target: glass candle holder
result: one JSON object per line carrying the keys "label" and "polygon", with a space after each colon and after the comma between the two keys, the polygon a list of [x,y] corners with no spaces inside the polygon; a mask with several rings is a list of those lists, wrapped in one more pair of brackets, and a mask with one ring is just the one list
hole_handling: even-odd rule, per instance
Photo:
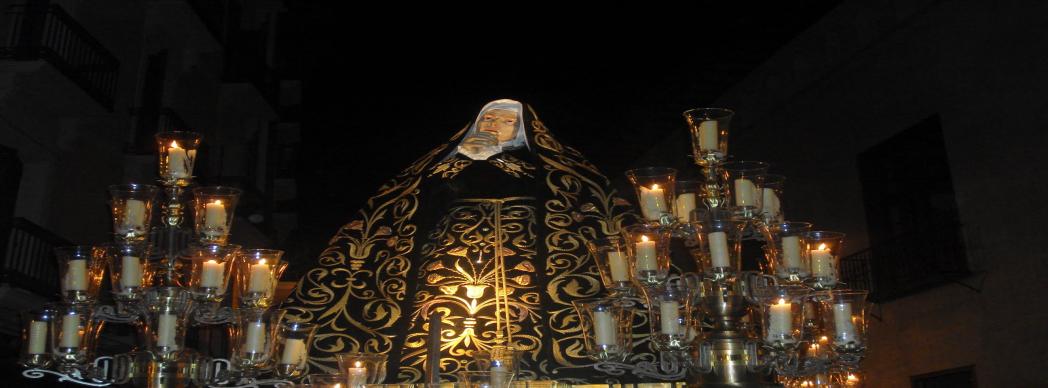
{"label": "glass candle holder", "polygon": [[823,312],[822,317],[825,330],[831,341],[833,349],[838,355],[851,356],[858,356],[865,350],[866,330],[865,307],[867,291],[857,290],[831,290],[820,296]]}
{"label": "glass candle holder", "polygon": [[728,207],[734,211],[737,217],[752,219],[759,217],[762,206],[763,198],[762,182],[769,166],[767,163],[752,161],[730,161],[719,164],[723,182],[730,193],[727,197]]}
{"label": "glass candle holder", "polygon": [[795,285],[778,287],[773,295],[759,300],[761,312],[762,331],[761,336],[766,347],[779,350],[795,349],[803,338],[805,300],[808,296],[808,289],[802,286]]}
{"label": "glass candle holder", "polygon": [[782,175],[772,174],[766,174],[761,178],[762,186],[762,199],[760,211],[761,217],[764,223],[768,225],[776,225],[784,222],[784,215],[782,209],[781,199],[783,198],[783,193],[786,177]]}
{"label": "glass candle holder", "polygon": [[213,312],[227,295],[229,281],[234,271],[234,266],[241,246],[233,244],[222,245],[212,244],[191,244],[181,258],[180,269],[183,273],[183,278],[187,279],[186,284],[196,302],[206,305]]}
{"label": "glass candle holder", "polygon": [[345,376],[345,382],[348,387],[359,387],[365,384],[379,384],[386,378],[386,364],[387,356],[383,354],[352,352],[350,353],[342,353],[336,354],[336,357],[341,375]]}
{"label": "glass candle holder", "polygon": [[657,350],[669,351],[690,349],[692,341],[698,333],[696,322],[689,318],[694,317],[691,312],[693,293],[683,282],[668,282],[664,286],[645,288],[645,295],[649,312],[649,319],[652,336],[651,340]]}
{"label": "glass candle holder", "polygon": [[860,372],[856,370],[841,370],[836,373],[835,379],[837,380],[838,386],[848,388],[859,388],[864,386],[865,376]]}
{"label": "glass candle holder", "polygon": [[635,280],[644,287],[658,286],[665,282],[669,274],[670,264],[669,247],[671,239],[670,234],[670,229],[659,226],[643,224],[629,226],[624,229],[627,237],[625,244],[627,249],[630,269]]}
{"label": "glass candle holder", "polygon": [[[829,335],[823,335],[819,332],[798,348],[799,355],[808,363],[812,365],[829,365],[831,360],[832,347]],[[809,311],[805,310],[806,315]]]}
{"label": "glass candle holder", "polygon": [[273,303],[273,298],[278,280],[287,266],[286,262],[280,261],[284,252],[280,250],[262,249],[248,249],[239,251],[235,284],[238,294],[238,305],[242,308],[269,308]]}
{"label": "glass candle holder", "polygon": [[788,282],[799,283],[809,276],[809,269],[808,256],[804,251],[806,236],[813,224],[805,222],[783,222],[771,225],[773,240],[768,244],[764,245],[765,256],[771,267],[769,271],[779,278]]}
{"label": "glass candle holder", "polygon": [[300,388],[344,388],[346,381],[346,376],[339,374],[310,374],[303,379],[303,383],[295,387]]}
{"label": "glass candle holder", "polygon": [[177,131],[156,133],[155,137],[158,150],[159,176],[162,183],[166,186],[186,187],[192,182],[193,171],[198,149],[201,143],[201,135],[193,132]]}
{"label": "glass candle holder", "polygon": [[676,170],[671,168],[657,167],[648,167],[626,171],[626,175],[636,190],[639,206],[643,219],[648,223],[660,223],[671,224],[676,221],[674,212],[675,194],[675,182]]}
{"label": "glass candle holder", "polygon": [[261,371],[273,365],[273,358],[276,341],[276,334],[286,310],[278,309],[263,310],[259,309],[242,309],[238,311],[236,323],[233,328],[232,343],[233,350],[231,359],[231,363],[247,377],[257,376]]}
{"label": "glass candle holder", "polygon": [[110,208],[113,221],[113,232],[117,240],[128,242],[141,242],[147,239],[150,227],[154,199],[158,190],[156,186],[131,183],[130,184],[114,185],[109,186],[110,202]]}
{"label": "glass candle holder", "polygon": [[509,388],[512,384],[512,376],[507,372],[492,370],[487,371],[462,371],[458,372],[458,384],[454,385],[458,388]]}
{"label": "glass candle holder", "polygon": [[493,383],[500,386],[509,384],[516,376],[519,372],[521,352],[517,347],[502,345],[495,345],[486,350],[480,350],[474,353],[475,363],[482,372],[486,371],[490,372]]}
{"label": "glass candle holder", "polygon": [[587,241],[587,247],[592,256],[601,276],[604,285],[614,296],[630,296],[634,294],[627,248],[624,239],[617,237],[612,237],[607,239],[596,239]]}
{"label": "glass candle holder", "polygon": [[53,337],[49,333],[52,322],[58,319],[58,310],[52,307],[47,307],[37,310],[21,312],[22,324],[21,343],[19,365],[25,368],[47,368],[52,362]]}
{"label": "glass candle holder", "polygon": [[59,247],[55,249],[61,282],[62,299],[65,303],[74,304],[91,304],[97,300],[100,287],[105,271],[107,256],[107,247],[83,245],[79,246]]}
{"label": "glass candle holder", "polygon": [[221,186],[201,187],[193,190],[194,198],[194,227],[196,234],[203,243],[225,244],[228,240],[230,229],[234,219],[234,212],[242,190],[237,188]]}
{"label": "glass candle holder", "polygon": [[216,379],[215,370],[212,366],[211,359],[190,349],[185,349],[168,355],[159,355],[149,352],[141,352],[131,353],[134,357],[131,382],[135,387],[152,387],[156,388],[179,387],[209,387]]}
{"label": "glass candle holder", "polygon": [[693,157],[696,164],[704,167],[708,167],[725,158],[728,153],[728,142],[730,130],[730,123],[734,113],[732,110],[720,108],[695,108],[684,112],[683,115],[691,133]]}
{"label": "glass candle holder", "polygon": [[58,370],[64,373],[68,373],[80,367],[84,366],[92,359],[97,336],[105,322],[93,320],[93,308],[89,305],[70,304],[57,308],[57,315],[50,322],[50,336],[52,340],[52,349],[53,359],[58,365]]}
{"label": "glass candle holder", "polygon": [[695,180],[677,180],[675,184],[676,195],[674,209],[678,222],[683,223],[688,223],[692,218],[692,212],[700,207],[704,207],[702,200],[703,182]]}
{"label": "glass candle holder", "polygon": [[701,254],[696,255],[700,270],[712,278],[719,279],[731,276],[741,268],[741,235],[747,221],[736,218],[733,212],[727,209],[715,208],[715,209],[696,212],[703,219],[695,221],[695,226]]}
{"label": "glass candle holder", "polygon": [[149,260],[151,245],[143,243],[133,244],[115,244],[110,246],[108,250],[108,261],[113,297],[124,314],[128,306],[141,300],[144,290],[151,286],[152,274]]}
{"label": "glass candle holder", "polygon": [[808,256],[810,277],[809,281],[814,289],[831,289],[836,286],[839,280],[839,260],[843,245],[845,234],[831,231],[812,231],[805,234],[803,253]]}
{"label": "glass candle holder", "polygon": [[582,329],[584,344],[584,353],[588,358],[598,361],[624,361],[628,356],[632,348],[632,328],[633,306],[612,298],[601,298],[572,301],[579,319],[579,325]]}
{"label": "glass candle holder", "polygon": [[290,379],[299,377],[305,372],[309,355],[317,325],[312,323],[292,321],[285,321],[278,326],[275,355],[279,355],[275,362],[274,375],[281,379]]}
{"label": "glass candle holder", "polygon": [[162,361],[170,361],[177,357],[176,353],[184,348],[185,336],[188,324],[188,314],[192,306],[192,301],[189,292],[183,288],[177,287],[156,287],[148,290],[144,295],[143,301],[145,308],[145,323],[142,329],[145,335],[148,349]]}

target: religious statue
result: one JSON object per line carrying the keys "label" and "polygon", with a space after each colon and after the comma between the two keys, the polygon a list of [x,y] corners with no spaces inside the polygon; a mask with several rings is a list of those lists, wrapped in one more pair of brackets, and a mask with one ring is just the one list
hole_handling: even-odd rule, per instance
{"label": "religious statue", "polygon": [[604,294],[595,264],[587,252],[586,241],[620,234],[621,225],[635,223],[629,204],[611,186],[609,180],[578,151],[556,140],[531,107],[513,100],[496,100],[483,107],[476,119],[446,142],[421,157],[384,185],[367,202],[355,219],[342,227],[284,304],[291,315],[319,324],[309,364],[314,373],[335,370],[335,353],[356,351],[387,354],[388,361],[386,382],[419,382],[424,378],[430,313],[442,313],[440,339],[440,373],[445,381],[454,380],[455,372],[471,369],[475,352],[506,344],[522,350],[521,377],[575,381],[607,381],[582,354],[581,333],[571,301]]}

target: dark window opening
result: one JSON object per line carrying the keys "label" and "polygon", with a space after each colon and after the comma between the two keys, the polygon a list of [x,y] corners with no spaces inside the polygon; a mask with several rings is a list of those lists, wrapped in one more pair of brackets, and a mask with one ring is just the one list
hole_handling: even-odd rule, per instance
{"label": "dark window opening", "polygon": [[871,300],[882,301],[909,295],[969,273],[962,232],[941,124],[938,115],[926,119],[860,154],[858,159],[870,244],[867,254],[873,273]]}
{"label": "dark window opening", "polygon": [[912,388],[973,388],[977,387],[974,371],[974,366],[967,366],[958,368],[935,372],[921,375],[911,376],[911,384]]}

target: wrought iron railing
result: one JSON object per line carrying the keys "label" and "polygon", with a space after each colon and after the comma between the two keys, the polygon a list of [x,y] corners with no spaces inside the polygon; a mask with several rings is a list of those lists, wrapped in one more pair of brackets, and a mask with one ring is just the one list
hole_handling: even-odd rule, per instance
{"label": "wrought iron railing", "polygon": [[970,275],[965,246],[960,225],[953,224],[939,226],[922,233],[910,233],[899,236],[841,259],[841,280],[854,289],[864,289],[870,291],[869,300],[876,302],[883,302],[907,296]]}
{"label": "wrought iron railing", "polygon": [[109,110],[113,110],[119,72],[119,60],[99,42],[82,26],[59,6],[53,4],[48,6],[16,5],[9,9],[11,24],[11,35],[6,48],[0,51],[2,56],[17,60],[45,60],[80,87],[90,96]]}
{"label": "wrought iron railing", "polygon": [[52,295],[58,293],[58,271],[53,249],[58,246],[72,245],[70,242],[39,226],[23,218],[14,218],[7,221],[2,230],[9,230],[4,249],[4,256],[0,272],[3,282],[41,295]]}

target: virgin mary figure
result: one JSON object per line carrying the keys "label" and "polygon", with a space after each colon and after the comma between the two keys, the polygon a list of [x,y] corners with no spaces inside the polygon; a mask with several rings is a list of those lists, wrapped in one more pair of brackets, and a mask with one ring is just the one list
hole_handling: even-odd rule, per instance
{"label": "virgin mary figure", "polygon": [[381,353],[387,355],[387,382],[420,382],[426,371],[428,318],[434,311],[441,314],[439,371],[444,381],[453,380],[456,372],[473,368],[474,354],[503,344],[521,350],[521,377],[578,381],[609,381],[591,366],[595,363],[583,356],[582,334],[571,301],[598,296],[603,292],[597,268],[586,250],[585,241],[619,235],[621,226],[635,222],[627,202],[619,197],[607,178],[578,151],[556,140],[531,107],[513,100],[496,100],[484,106],[474,121],[380,187],[351,222],[342,226],[284,304],[290,314],[319,325],[311,351],[310,368],[315,372],[336,370],[335,354],[345,352]]}

